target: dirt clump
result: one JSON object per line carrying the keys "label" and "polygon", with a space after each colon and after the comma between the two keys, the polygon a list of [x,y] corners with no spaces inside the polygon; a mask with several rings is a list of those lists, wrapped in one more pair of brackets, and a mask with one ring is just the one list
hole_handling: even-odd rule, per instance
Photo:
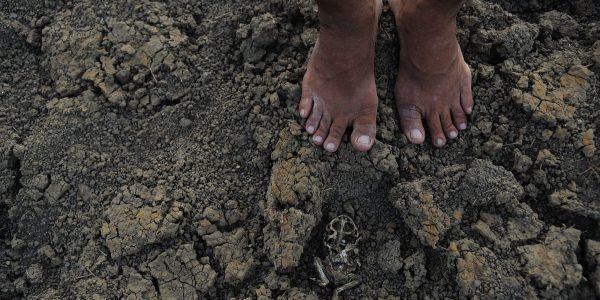
{"label": "dirt clump", "polygon": [[300,157],[283,161],[275,165],[272,174],[272,179],[266,201],[261,204],[263,215],[268,222],[264,230],[266,240],[265,246],[271,260],[276,268],[282,270],[297,266],[304,248],[304,244],[308,239],[311,231],[317,224],[320,219],[323,202],[320,190],[320,183],[317,178],[311,175],[311,171],[308,165],[302,163],[298,164]]}
{"label": "dirt clump", "polygon": [[558,66],[564,65],[564,58],[557,56],[559,60],[552,62],[546,62],[535,72],[527,77],[521,77],[516,85],[530,91],[525,91],[518,89],[513,89],[512,96],[515,102],[521,105],[525,111],[532,113],[534,119],[542,121],[554,126],[558,124],[557,122],[563,122],[572,119],[579,103],[583,102],[588,97],[587,92],[590,88],[588,81],[591,73],[586,67],[579,64],[574,64],[566,68],[563,74],[553,79],[543,74],[551,70],[555,71]]}
{"label": "dirt clump", "polygon": [[207,292],[214,284],[217,274],[211,267],[207,257],[202,258],[198,260],[195,252],[191,244],[187,244],[161,254],[149,264],[150,273],[158,282],[161,298],[177,298],[182,297],[188,299],[198,299],[198,292],[203,293]]}
{"label": "dirt clump", "polygon": [[527,285],[526,280],[519,275],[516,269],[515,262],[503,259],[497,255],[487,247],[483,247],[471,240],[465,239],[450,244],[450,253],[455,257],[455,264],[457,273],[456,280],[459,287],[459,295],[462,297],[470,297],[477,296],[482,297],[517,298],[530,297],[534,295],[532,289]]}
{"label": "dirt clump", "polygon": [[401,252],[401,242],[396,240],[392,240],[394,241],[389,241],[383,245],[378,255],[378,262],[383,271],[394,273],[402,269],[403,263]]}
{"label": "dirt clump", "polygon": [[179,226],[179,224],[183,217],[184,208],[182,203],[174,202],[168,206],[145,206],[144,201],[162,201],[160,191],[158,191],[153,195],[149,193],[148,189],[142,186],[133,186],[129,188],[124,188],[124,193],[116,196],[112,201],[112,206],[105,213],[105,217],[107,221],[103,223],[100,231],[102,236],[106,241],[106,245],[109,250],[112,257],[117,258],[128,255],[134,254],[149,245],[176,236]]}
{"label": "dirt clump", "polygon": [[525,262],[524,271],[526,275],[534,281],[536,285],[543,289],[542,296],[546,298],[558,297],[563,292],[578,286],[582,278],[582,267],[578,262],[577,257],[575,252],[578,247],[581,232],[575,229],[563,229],[555,227],[551,227],[542,244],[528,245],[516,248]]}

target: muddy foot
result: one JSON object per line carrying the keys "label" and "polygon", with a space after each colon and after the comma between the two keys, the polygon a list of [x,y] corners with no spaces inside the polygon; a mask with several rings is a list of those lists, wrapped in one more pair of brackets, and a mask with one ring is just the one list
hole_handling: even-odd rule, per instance
{"label": "muddy foot", "polygon": [[301,117],[307,118],[305,127],[315,144],[324,146],[327,151],[334,152],[339,148],[343,134],[348,126],[354,126],[351,140],[354,147],[360,151],[367,151],[374,145],[376,129],[377,98],[374,71],[374,49],[378,20],[382,6],[381,0],[351,0],[347,1],[319,0],[320,36],[308,64],[307,71],[303,80],[303,90],[299,108]]}
{"label": "muddy foot", "polygon": [[429,0],[405,1],[401,0],[388,0],[394,13],[401,43],[400,54],[400,64],[395,93],[402,129],[411,143],[420,144],[425,141],[425,132],[422,119],[426,120],[432,143],[437,147],[445,146],[448,140],[458,137],[459,130],[467,129],[467,115],[471,113],[473,108],[473,98],[471,88],[471,72],[463,57],[456,36],[456,15],[462,3],[460,0],[441,1]]}

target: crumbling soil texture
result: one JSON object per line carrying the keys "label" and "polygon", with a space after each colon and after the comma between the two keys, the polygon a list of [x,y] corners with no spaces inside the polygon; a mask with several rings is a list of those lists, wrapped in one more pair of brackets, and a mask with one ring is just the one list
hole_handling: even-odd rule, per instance
{"label": "crumbling soil texture", "polygon": [[0,7],[0,299],[327,299],[333,290],[314,283],[313,257],[326,255],[322,242],[325,225],[338,214],[350,215],[360,229],[360,285],[341,294],[346,299],[384,298],[563,299],[590,299],[600,296],[600,158],[595,143],[600,127],[600,2],[592,0],[544,1],[467,0],[459,16],[459,40],[473,72],[476,106],[467,131],[443,149],[410,145],[399,130],[393,95],[399,47],[391,11],[385,8],[378,37],[376,71],[379,98],[377,144],[368,154],[354,152],[346,139],[338,154],[328,154],[311,144],[295,109],[307,58],[317,38],[318,21],[312,0],[241,0],[39,1],[5,0]]}

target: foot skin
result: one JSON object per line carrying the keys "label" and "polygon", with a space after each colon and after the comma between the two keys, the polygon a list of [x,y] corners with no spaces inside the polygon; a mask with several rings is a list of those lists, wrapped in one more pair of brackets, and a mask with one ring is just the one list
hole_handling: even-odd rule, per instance
{"label": "foot skin", "polygon": [[375,43],[378,19],[382,8],[381,0],[319,0],[320,35],[307,67],[302,86],[302,98],[299,105],[300,117],[307,119],[305,127],[308,133],[312,135],[312,141],[317,145],[323,145],[328,152],[338,151],[343,136],[348,126],[353,126],[351,140],[354,147],[360,151],[368,151],[374,145],[376,132],[377,97],[374,70]]}
{"label": "foot skin", "polygon": [[422,144],[425,139],[425,131],[423,123],[424,118],[428,126],[431,142],[437,147],[443,147],[449,139],[458,138],[459,132],[467,128],[467,115],[471,114],[474,105],[471,87],[471,71],[464,59],[456,37],[456,15],[463,2],[459,0],[388,0],[394,13],[401,44],[399,72],[396,85],[395,94],[402,130],[412,144]]}

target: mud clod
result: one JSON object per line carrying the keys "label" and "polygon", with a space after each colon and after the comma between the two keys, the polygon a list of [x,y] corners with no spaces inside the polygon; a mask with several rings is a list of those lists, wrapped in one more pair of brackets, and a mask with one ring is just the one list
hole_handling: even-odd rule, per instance
{"label": "mud clod", "polygon": [[567,14],[555,10],[544,13],[545,14],[541,15],[541,19],[540,23],[543,29],[549,32],[550,34],[555,33],[565,37],[576,37],[579,33],[578,27],[580,27],[578,23],[574,18]]}
{"label": "mud clod", "polygon": [[528,156],[523,154],[517,149],[515,149],[514,154],[514,163],[513,168],[516,172],[521,173],[526,172],[533,164],[533,163],[532,159]]}
{"label": "mud clod", "polygon": [[[512,173],[501,167],[493,165],[491,162],[482,160],[475,160],[471,166],[466,172],[464,177],[458,187],[457,191],[459,198],[465,200],[470,204],[476,206],[485,206],[491,204],[501,204],[506,203],[512,199],[520,199],[524,193],[523,188],[514,177]],[[472,191],[479,191],[477,194]]]}
{"label": "mud clod", "polygon": [[384,272],[396,273],[402,268],[403,264],[403,260],[401,254],[401,242],[397,240],[393,240],[385,243],[379,252],[378,257],[378,261],[379,265]]}
{"label": "mud clod", "polygon": [[[89,1],[77,3],[75,8],[83,18],[89,19],[91,23],[85,26],[73,26],[77,21],[70,12],[60,13],[54,16],[53,22],[42,31],[42,50],[50,54],[47,61],[51,74],[56,75],[55,87],[61,102],[67,97],[73,98],[73,102],[81,102],[79,96],[84,90],[99,91],[109,104],[136,109],[156,107],[165,101],[171,101],[182,97],[181,91],[159,84],[171,82],[173,87],[182,87],[182,83],[189,81],[192,76],[189,69],[182,63],[177,50],[187,42],[187,36],[174,26],[175,22],[172,18],[165,16],[157,19],[156,14],[164,15],[165,5],[155,2],[145,1],[136,7],[136,19],[127,21],[112,17],[106,18],[98,13],[104,9]],[[128,91],[150,86],[152,93],[149,97],[138,99],[130,97]],[[128,85],[132,78],[136,85]]]}
{"label": "mud clod", "polygon": [[456,247],[456,267],[458,274],[456,279],[459,289],[461,297],[470,297],[517,298],[529,297],[533,296],[533,289],[529,287],[524,279],[519,275],[515,262],[502,259],[489,249],[481,246],[475,242],[467,239],[451,243],[451,248]]}
{"label": "mud clod", "polygon": [[249,249],[248,238],[246,230],[239,228],[233,231],[225,233],[217,232],[204,236],[207,245],[214,248],[214,256],[221,266],[225,271],[225,281],[232,284],[239,284],[248,278],[255,267],[257,263]]}
{"label": "mud clod", "polygon": [[209,264],[202,263],[197,260],[195,251],[191,244],[185,244],[176,249],[172,249],[161,254],[149,264],[151,276],[157,280],[161,299],[200,299],[199,295],[207,292],[214,285],[217,274]]}
{"label": "mud clod", "polygon": [[591,279],[593,287],[596,293],[599,294],[600,290],[600,242],[592,240],[586,240],[585,245],[586,249],[586,257],[585,257],[587,265],[591,270]]}
{"label": "mud clod", "polygon": [[128,273],[129,277],[126,288],[125,295],[126,293],[125,299],[130,300],[138,300],[147,299],[156,300],[161,299],[158,294],[152,282],[152,280],[144,278],[142,275],[134,270],[126,269],[126,273]]}
{"label": "mud clod", "polygon": [[596,151],[596,147],[594,139],[594,131],[593,129],[589,129],[582,134],[581,139],[577,144],[581,150],[584,155],[588,158],[592,158],[594,155]]}
{"label": "mud clod", "polygon": [[426,263],[426,256],[425,252],[421,248],[419,250],[405,259],[404,262],[403,273],[405,277],[405,286],[410,290],[415,291],[425,282],[427,274]]}
{"label": "mud clod", "polygon": [[537,286],[544,289],[541,294],[547,298],[556,297],[569,288],[574,288],[579,284],[582,279],[582,267],[578,262],[575,252],[578,247],[581,231],[571,228],[564,229],[555,227],[551,227],[542,244],[530,245],[519,247],[518,250],[525,263],[524,272],[534,281]]}
{"label": "mud clod", "polygon": [[130,192],[136,189],[129,190],[125,189],[123,193],[114,198],[112,202],[112,206],[107,209],[105,213],[106,222],[103,223],[100,231],[113,258],[118,258],[129,255],[134,254],[146,246],[175,236],[177,232],[183,217],[183,204],[175,202],[168,206],[153,206]]}
{"label": "mud clod", "polygon": [[260,16],[254,17],[249,24],[242,24],[236,33],[239,38],[245,39],[241,44],[241,50],[245,61],[252,64],[259,62],[267,53],[267,49],[277,41],[278,31],[276,19],[269,12]]}
{"label": "mud clod", "polygon": [[278,162],[273,168],[271,181],[267,195],[267,200],[261,204],[261,211],[268,223],[263,231],[265,235],[265,247],[271,261],[277,270],[283,270],[297,266],[304,247],[312,229],[316,226],[321,217],[321,208],[323,204],[321,193],[321,181],[314,175],[317,171],[312,169],[298,157]]}
{"label": "mud clod", "polygon": [[48,187],[45,194],[48,200],[52,202],[56,202],[57,201],[69,190],[70,186],[69,184],[64,181],[60,179],[57,178],[52,180],[52,182]]}
{"label": "mud clod", "polygon": [[386,173],[392,174],[394,176],[399,176],[398,165],[396,160],[396,156],[391,153],[390,147],[385,146],[385,144],[378,142],[376,142],[373,148],[369,153],[369,155],[376,169]]}
{"label": "mud clod", "polygon": [[439,208],[432,192],[426,185],[427,183],[419,181],[405,184],[398,186],[392,191],[390,200],[393,201],[394,205],[401,213],[404,221],[423,244],[430,246],[435,246],[441,237],[449,228],[452,224],[459,220],[452,220],[450,216]]}
{"label": "mud clod", "polygon": [[[542,121],[555,127],[560,122],[565,122],[573,119],[578,106],[587,99],[590,87],[589,80],[591,73],[587,68],[576,61],[570,61],[563,59],[559,53],[554,55],[554,61],[542,63],[536,71],[529,75],[529,80],[531,84],[531,89],[525,91],[517,89],[512,90],[512,98],[518,104],[522,105],[524,110],[533,114],[534,119]],[[561,70],[562,74],[556,77],[548,76],[550,71],[556,69]]]}

